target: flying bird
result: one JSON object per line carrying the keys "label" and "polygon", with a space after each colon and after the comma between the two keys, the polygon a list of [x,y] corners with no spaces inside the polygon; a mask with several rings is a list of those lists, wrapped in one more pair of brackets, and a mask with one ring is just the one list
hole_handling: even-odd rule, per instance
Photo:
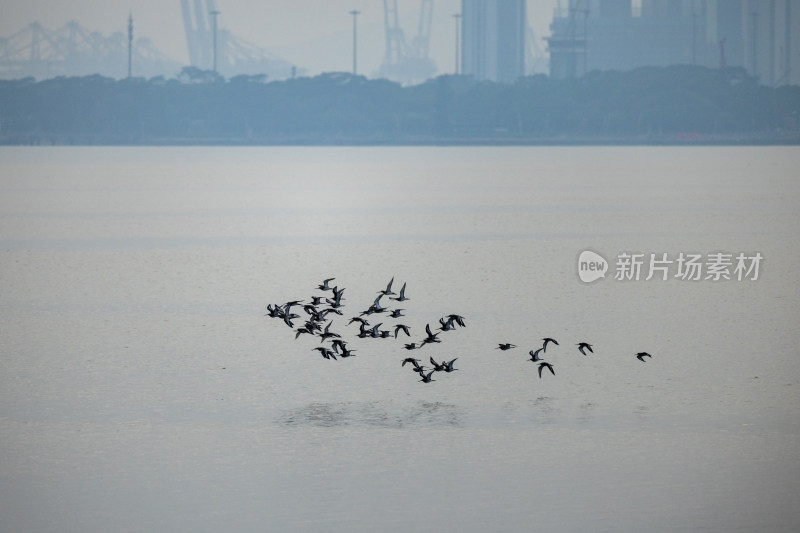
{"label": "flying bird", "polygon": [[440,326],[439,330],[444,331],[449,331],[455,329],[455,327],[453,324],[453,319],[445,320],[445,318],[440,318],[439,320]]}
{"label": "flying bird", "polygon": [[324,300],[333,308],[337,309],[342,306],[341,301],[343,298],[343,293],[345,289],[343,287],[340,291],[337,286],[332,288],[334,295],[333,300],[329,299]]}
{"label": "flying bird", "polygon": [[538,372],[540,379],[541,379],[543,368],[547,367],[551,372],[554,376],[556,374],[555,373],[551,364],[543,361],[539,363]]}
{"label": "flying bird", "polygon": [[644,362],[644,357],[648,357],[652,358],[651,354],[650,354],[646,352],[640,352],[641,353],[637,353],[636,357],[641,361]]}
{"label": "flying bird", "polygon": [[422,379],[418,381],[421,381],[427,383],[434,381],[437,381],[432,379],[432,375],[435,371],[436,370],[431,370],[427,375],[421,372],[420,373]]}
{"label": "flying bird", "polygon": [[448,319],[452,321],[453,320],[460,326],[462,327],[466,327],[464,319],[464,317],[456,314],[452,314],[448,316]]}
{"label": "flying bird", "polygon": [[389,298],[391,299],[400,302],[405,301],[410,299],[406,297],[405,296],[405,292],[406,284],[404,281],[404,283],[397,298]]}
{"label": "flying bird", "polygon": [[592,345],[589,344],[585,342],[582,342],[576,345],[579,347],[579,350],[584,356],[589,355],[583,350],[588,349],[589,353],[593,353]]}
{"label": "flying bird", "polygon": [[498,349],[505,351],[516,347],[517,346],[510,343],[502,343],[498,345]]}
{"label": "flying bird", "polygon": [[333,350],[337,353],[339,353],[341,357],[349,357],[354,356],[353,353],[358,350],[347,349],[346,342],[339,339],[333,339],[332,344]]}
{"label": "flying bird", "polygon": [[338,334],[329,332],[329,329],[332,323],[333,322],[329,322],[326,326],[323,331],[320,335],[321,339],[321,343],[322,342],[329,338],[338,338],[341,336]]}
{"label": "flying bird", "polygon": [[334,280],[336,278],[331,278],[324,280],[322,284],[317,287],[318,289],[323,290],[329,290],[332,288],[329,286],[329,282]]}
{"label": "flying bird", "polygon": [[300,316],[294,313],[284,313],[283,318],[284,322],[291,328],[293,328],[293,326],[292,319],[299,318],[300,318]]}
{"label": "flying bird", "polygon": [[298,337],[302,334],[312,334],[313,336],[314,331],[311,329],[307,327],[301,327],[296,330],[296,335],[295,339],[300,338]]}
{"label": "flying bird", "polygon": [[385,290],[379,291],[382,295],[384,295],[389,296],[397,294],[391,291],[391,289],[394,278],[392,278],[388,284]]}
{"label": "flying bird", "polygon": [[438,343],[442,341],[436,338],[440,334],[438,333],[433,334],[430,328],[430,324],[426,324],[426,328],[427,337],[422,341],[420,346],[429,343]]}
{"label": "flying bird", "polygon": [[328,349],[324,347],[317,347],[317,348],[312,349],[320,352],[324,358],[328,359],[332,359],[337,360],[336,355],[333,351]]}
{"label": "flying bird", "polygon": [[539,358],[539,353],[544,349],[542,348],[538,348],[540,349],[528,351],[531,356],[531,357],[530,361],[537,362],[541,360],[540,356]]}
{"label": "flying bird", "polygon": [[381,336],[381,332],[379,331],[379,327],[383,324],[381,323],[380,323],[376,325],[370,330],[370,335],[374,338],[378,338]]}
{"label": "flying bird", "polygon": [[431,356],[429,359],[432,365],[433,365],[434,371],[444,371],[446,367],[446,366],[445,362],[439,363],[437,363]]}
{"label": "flying bird", "polygon": [[458,370],[453,367],[453,364],[456,359],[457,361],[457,357],[451,360],[451,361],[442,363],[445,365],[444,371],[448,373]]}
{"label": "flying bird", "polygon": [[396,324],[395,327],[394,334],[395,338],[397,338],[399,331],[403,331],[406,335],[410,337],[410,335],[409,330],[407,326],[402,324]]}
{"label": "flying bird", "polygon": [[380,313],[384,312],[388,309],[381,306],[379,302],[383,294],[380,294],[375,300],[372,306],[366,311],[361,313],[361,315],[370,315],[374,313]]}
{"label": "flying bird", "polygon": [[280,306],[276,305],[273,307],[270,303],[267,306],[268,313],[264,315],[273,318],[283,318],[284,314],[283,310]]}
{"label": "flying bird", "polygon": [[547,337],[542,339],[544,341],[543,346],[544,351],[546,351],[546,350],[548,343],[552,342],[553,344],[557,345],[559,344],[555,339]]}

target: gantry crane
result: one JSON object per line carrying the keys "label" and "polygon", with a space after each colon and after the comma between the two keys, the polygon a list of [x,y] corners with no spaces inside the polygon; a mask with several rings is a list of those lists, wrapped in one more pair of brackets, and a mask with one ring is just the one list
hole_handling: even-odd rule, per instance
{"label": "gantry crane", "polygon": [[[234,35],[226,29],[220,29],[217,33],[219,71],[225,75],[248,74],[267,74],[270,79],[280,79],[304,73],[306,69],[299,69],[256,45]],[[214,58],[213,16],[220,14],[213,0],[192,0],[191,6],[188,0],[180,0],[190,61],[193,66],[205,70],[212,69]]]}
{"label": "gantry crane", "polygon": [[377,75],[408,85],[421,82],[431,77],[437,70],[435,63],[429,58],[429,48],[433,10],[433,0],[422,0],[417,34],[410,43],[406,42],[405,35],[399,24],[398,18],[397,0],[384,0],[384,16],[386,40],[386,48],[383,62]]}

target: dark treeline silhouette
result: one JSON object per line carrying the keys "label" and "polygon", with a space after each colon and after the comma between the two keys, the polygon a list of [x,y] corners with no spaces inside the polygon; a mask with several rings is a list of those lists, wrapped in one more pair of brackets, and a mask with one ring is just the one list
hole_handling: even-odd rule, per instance
{"label": "dark treeline silhouette", "polygon": [[53,78],[37,82],[31,78],[0,81],[0,143],[13,144],[404,144],[626,142],[799,142],[798,117],[800,110],[800,86],[766,87],[740,69],[715,70],[702,67],[678,66],[666,68],[641,68],[628,72],[592,72],[578,79],[558,80],[541,75],[523,78],[513,85],[478,82],[463,76],[441,76],[420,85],[405,88],[387,80],[372,80],[344,73],[330,73],[312,77],[269,82],[262,76],[239,76],[226,80],[214,73],[186,67],[176,79],[155,78],[115,80],[99,76]]}

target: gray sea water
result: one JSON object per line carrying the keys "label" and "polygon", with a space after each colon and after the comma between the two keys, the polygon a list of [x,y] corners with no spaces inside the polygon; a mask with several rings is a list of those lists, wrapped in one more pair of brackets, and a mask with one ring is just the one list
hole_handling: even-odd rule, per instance
{"label": "gray sea water", "polygon": [[[524,531],[571,532],[792,532],[800,530],[800,361],[797,349],[800,312],[800,149],[752,147],[666,148],[4,148],[0,149],[0,532]],[[353,358],[329,362],[312,349],[321,343],[265,316],[267,305],[311,297],[323,278],[345,288],[344,314],[330,326],[358,350]],[[614,280],[620,253],[663,255],[762,254],[757,278],[689,281],[674,276],[650,279]],[[467,327],[440,333],[441,342],[410,353],[395,339],[357,339],[349,318],[366,309],[393,276],[395,292],[406,281],[405,322],[418,342],[426,325],[451,312],[465,316]],[[458,370],[424,384],[401,361],[407,355],[453,359]],[[610,263],[606,278],[587,284],[578,280],[578,254],[590,248]],[[547,335],[560,341],[545,352],[556,373],[539,376],[528,355]],[[583,357],[575,344],[592,342],[594,354]],[[641,350],[653,354],[644,364],[634,357]],[[501,341],[518,345],[511,351],[495,349]],[[384,315],[370,323],[396,324]]]}

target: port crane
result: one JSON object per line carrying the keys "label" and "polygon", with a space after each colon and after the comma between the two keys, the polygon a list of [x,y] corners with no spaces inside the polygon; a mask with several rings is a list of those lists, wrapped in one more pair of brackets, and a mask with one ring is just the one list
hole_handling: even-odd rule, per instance
{"label": "port crane", "polygon": [[416,36],[410,42],[406,41],[405,35],[399,24],[397,0],[384,0],[384,20],[386,44],[385,52],[383,61],[378,72],[378,76],[399,82],[404,85],[411,85],[422,82],[435,74],[437,70],[436,64],[429,56],[429,49],[433,10],[433,0],[422,0]]}

